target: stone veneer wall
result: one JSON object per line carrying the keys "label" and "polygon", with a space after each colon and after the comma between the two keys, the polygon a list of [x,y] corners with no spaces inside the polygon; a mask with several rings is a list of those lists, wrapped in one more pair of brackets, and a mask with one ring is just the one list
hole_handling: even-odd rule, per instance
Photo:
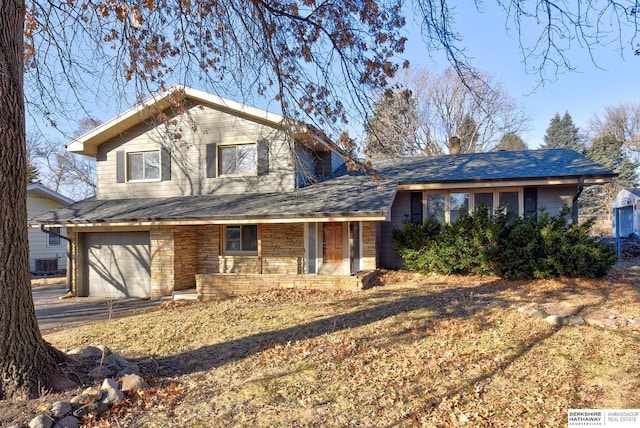
{"label": "stone veneer wall", "polygon": [[348,289],[354,290],[367,288],[376,285],[378,276],[375,270],[359,276],[325,275],[269,274],[230,274],[196,275],[196,284],[198,299],[204,301],[219,300],[236,296],[260,293],[271,289],[282,288],[325,289],[331,288]]}
{"label": "stone veneer wall", "polygon": [[151,274],[151,298],[157,298],[171,294],[174,289],[174,244],[172,228],[167,226],[160,226],[151,228],[150,236]]}
{"label": "stone veneer wall", "polygon": [[197,271],[197,260],[198,240],[196,226],[158,226],[152,228],[150,232],[151,256],[151,298],[157,298],[169,295],[174,291],[193,287],[195,283],[195,275]]}
{"label": "stone veneer wall", "polygon": [[198,272],[198,239],[196,226],[189,226],[187,227],[176,227],[172,228],[174,239],[174,290],[180,290],[195,287],[195,276]]}
{"label": "stone veneer wall", "polygon": [[373,270],[377,268],[376,239],[376,222],[361,222],[362,249],[361,268],[363,270]]}
{"label": "stone veneer wall", "polygon": [[219,269],[221,273],[258,273],[260,268],[260,261],[258,255],[219,255]]}
{"label": "stone veneer wall", "polygon": [[261,224],[262,274],[299,274],[303,273],[304,265],[304,224],[300,223],[291,223],[287,224]]}
{"label": "stone veneer wall", "polygon": [[197,253],[197,273],[202,274],[208,274],[219,273],[220,271],[219,257],[220,253],[221,225],[204,225],[198,226],[197,233],[198,250]]}

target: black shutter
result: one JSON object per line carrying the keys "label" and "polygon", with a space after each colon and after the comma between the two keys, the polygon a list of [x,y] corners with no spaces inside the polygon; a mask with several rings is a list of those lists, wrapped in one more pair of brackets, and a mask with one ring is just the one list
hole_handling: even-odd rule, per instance
{"label": "black shutter", "polygon": [[216,159],[217,143],[206,144],[206,178],[215,178],[217,174],[216,175],[217,168]]}
{"label": "black shutter", "polygon": [[161,147],[161,181],[171,181],[171,150],[165,147]]}
{"label": "black shutter", "polygon": [[125,181],[125,152],[121,150],[116,152],[116,179],[117,183],[124,183]]}
{"label": "black shutter", "polygon": [[257,145],[256,149],[257,153],[257,175],[266,175],[269,171],[269,145],[267,140],[262,139],[257,141]]}
{"label": "black shutter", "polygon": [[411,222],[415,224],[423,224],[423,209],[422,192],[411,192],[410,196],[411,200],[410,199],[411,211]]}

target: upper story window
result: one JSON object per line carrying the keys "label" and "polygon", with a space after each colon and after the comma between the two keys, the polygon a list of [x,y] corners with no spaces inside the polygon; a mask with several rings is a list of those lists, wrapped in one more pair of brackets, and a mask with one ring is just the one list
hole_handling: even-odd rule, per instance
{"label": "upper story window", "polygon": [[[57,246],[61,245],[61,240],[60,236],[57,236],[52,234],[48,234],[48,246]],[[61,233],[61,228],[57,227],[51,227],[49,230],[52,232],[59,234]]]}
{"label": "upper story window", "polygon": [[257,172],[257,167],[256,144],[240,144],[236,145],[219,145],[219,167],[220,175],[255,175]]}
{"label": "upper story window", "polygon": [[160,153],[159,149],[154,151],[138,152],[133,152],[127,153],[127,181],[151,181],[160,180],[160,171],[161,167],[160,162]]}

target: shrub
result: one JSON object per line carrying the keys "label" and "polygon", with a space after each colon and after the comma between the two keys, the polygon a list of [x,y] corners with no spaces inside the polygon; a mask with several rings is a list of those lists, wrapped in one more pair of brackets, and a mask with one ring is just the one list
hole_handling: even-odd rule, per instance
{"label": "shrub", "polygon": [[501,212],[492,217],[486,207],[481,207],[470,216],[461,216],[456,223],[443,225],[433,221],[418,225],[407,222],[393,233],[393,247],[402,257],[408,270],[425,273],[432,272],[446,274],[492,274],[511,279],[545,278],[561,276],[594,278],[605,275],[617,260],[613,247],[588,235],[594,221],[588,221],[581,225],[569,225],[568,220],[569,209],[565,209],[559,215],[554,217],[543,211],[537,220],[532,218],[516,218]]}

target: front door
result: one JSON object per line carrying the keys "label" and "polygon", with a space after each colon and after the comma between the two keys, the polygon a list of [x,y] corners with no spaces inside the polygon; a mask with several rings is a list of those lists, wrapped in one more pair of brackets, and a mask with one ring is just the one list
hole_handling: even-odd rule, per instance
{"label": "front door", "polygon": [[337,222],[323,223],[323,260],[324,264],[341,264],[343,261],[343,227],[342,223]]}

